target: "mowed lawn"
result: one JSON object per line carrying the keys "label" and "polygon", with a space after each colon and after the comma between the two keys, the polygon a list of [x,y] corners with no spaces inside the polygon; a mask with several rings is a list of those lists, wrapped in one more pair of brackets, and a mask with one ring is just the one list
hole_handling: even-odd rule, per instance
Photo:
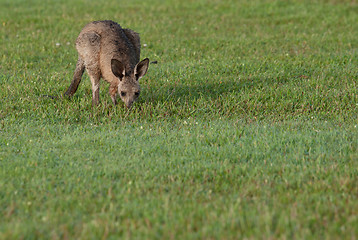
{"label": "mowed lawn", "polygon": [[[358,2],[349,0],[298,0],[282,1],[274,0],[122,1],[100,1],[0,0],[0,212],[0,239],[358,239]],[[91,85],[86,73],[77,92],[71,100],[62,97],[71,81],[77,58],[74,42],[82,27],[89,21],[111,19],[140,33],[142,45],[141,59],[147,57],[158,64],[151,64],[147,75],[141,79],[142,94],[130,112],[122,104],[112,106],[107,84],[102,81],[99,107],[91,107]]]}

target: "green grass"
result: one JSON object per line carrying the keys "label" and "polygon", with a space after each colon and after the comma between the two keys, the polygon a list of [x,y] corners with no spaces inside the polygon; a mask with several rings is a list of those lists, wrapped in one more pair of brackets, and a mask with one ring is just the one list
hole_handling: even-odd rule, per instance
{"label": "green grass", "polygon": [[[353,1],[324,0],[308,1],[247,1],[132,1],[120,3],[116,1],[44,1],[0,0],[0,57],[0,222],[0,239],[303,239],[358,239],[358,233],[358,5]],[[112,106],[107,83],[102,84],[99,107],[92,108],[90,82],[86,74],[72,100],[63,99],[62,95],[70,83],[77,58],[74,42],[82,27],[91,20],[111,19],[140,33],[143,45],[141,57],[158,61],[141,81],[142,94],[130,113],[122,105]],[[57,96],[53,100],[43,95]]]}

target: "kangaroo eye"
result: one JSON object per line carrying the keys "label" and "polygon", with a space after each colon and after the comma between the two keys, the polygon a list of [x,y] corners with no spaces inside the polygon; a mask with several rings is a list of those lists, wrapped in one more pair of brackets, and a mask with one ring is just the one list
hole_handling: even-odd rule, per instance
{"label": "kangaroo eye", "polygon": [[123,98],[124,97],[126,96],[126,92],[122,91],[121,90],[120,94]]}
{"label": "kangaroo eye", "polygon": [[140,92],[135,92],[135,96],[139,96]]}

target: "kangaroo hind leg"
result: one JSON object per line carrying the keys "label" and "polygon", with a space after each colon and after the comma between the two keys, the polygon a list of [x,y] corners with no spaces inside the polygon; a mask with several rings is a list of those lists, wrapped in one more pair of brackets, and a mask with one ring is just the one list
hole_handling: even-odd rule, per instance
{"label": "kangaroo hind leg", "polygon": [[[81,66],[80,71],[78,71],[79,76],[83,74],[84,68],[86,69],[91,81],[92,85],[92,94],[93,92],[92,101],[93,105],[98,105],[99,101],[99,89],[101,74],[99,60],[100,46],[100,42],[101,36],[95,32],[91,31],[89,32],[82,32],[77,39],[76,44],[76,48],[78,52],[79,56],[79,63]],[[73,81],[74,88],[77,88],[79,81]],[[75,71],[75,76],[77,76],[77,70]]]}
{"label": "kangaroo hind leg", "polygon": [[89,74],[92,86],[92,105],[95,106],[99,104],[99,99],[100,81],[100,76],[97,71],[92,71],[89,69],[87,69],[87,70]]}
{"label": "kangaroo hind leg", "polygon": [[85,68],[99,69],[99,62],[98,64],[99,58],[100,42],[101,36],[94,32],[85,32],[80,34],[76,41],[76,48],[79,55],[75,70],[71,84],[68,89],[65,93],[66,96],[70,97],[74,95],[77,90],[78,86],[81,81],[82,76],[84,72]]}

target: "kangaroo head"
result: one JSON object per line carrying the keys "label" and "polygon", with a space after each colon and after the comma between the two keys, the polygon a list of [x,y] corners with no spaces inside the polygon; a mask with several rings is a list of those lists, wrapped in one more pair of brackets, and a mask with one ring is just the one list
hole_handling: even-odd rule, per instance
{"label": "kangaroo head", "polygon": [[140,62],[136,64],[133,71],[127,71],[122,63],[116,59],[111,59],[111,65],[112,71],[115,76],[119,78],[118,93],[120,97],[127,107],[127,109],[131,107],[134,101],[138,98],[140,94],[140,90],[139,79],[145,75],[147,71],[150,59],[146,58]]}

